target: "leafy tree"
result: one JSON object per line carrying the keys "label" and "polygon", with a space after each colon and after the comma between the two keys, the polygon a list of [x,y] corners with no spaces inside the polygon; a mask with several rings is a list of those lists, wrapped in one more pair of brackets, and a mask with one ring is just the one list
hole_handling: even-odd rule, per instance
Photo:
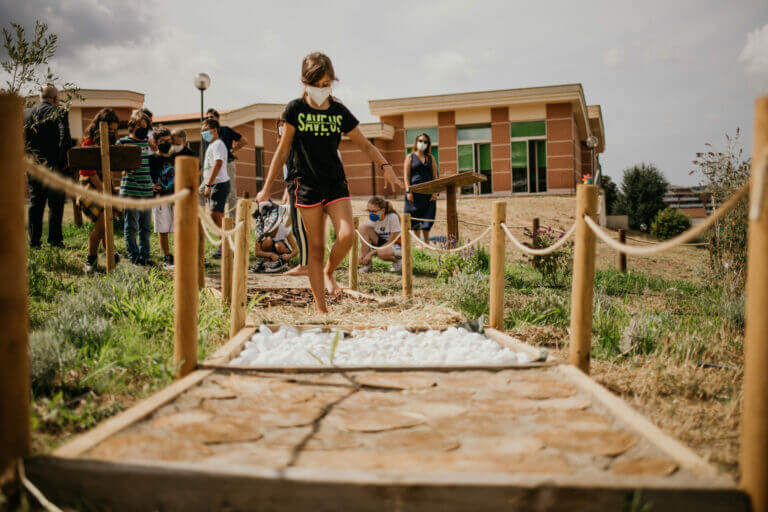
{"label": "leafy tree", "polygon": [[[9,92],[18,94],[27,99],[27,106],[34,104],[37,94],[43,86],[59,81],[59,77],[54,74],[49,66],[49,62],[57,50],[58,38],[57,34],[49,33],[47,24],[36,20],[33,38],[28,39],[25,29],[21,24],[11,23],[11,30],[2,28],[3,46],[7,55],[7,59],[1,62],[2,69],[9,75],[5,89]],[[78,89],[73,83],[65,83],[61,91],[59,106],[61,111],[68,111],[74,99],[82,99]]]}
{"label": "leafy tree", "polygon": [[600,178],[600,184],[604,191],[605,197],[606,213],[609,215],[613,213],[616,201],[618,197],[618,188],[615,182],[613,182],[610,176],[602,175]]}
{"label": "leafy tree", "polygon": [[665,208],[663,198],[669,185],[665,177],[653,163],[643,163],[624,170],[620,193],[617,200],[615,209],[617,213],[628,215],[630,227],[634,229],[648,229],[657,213]]}

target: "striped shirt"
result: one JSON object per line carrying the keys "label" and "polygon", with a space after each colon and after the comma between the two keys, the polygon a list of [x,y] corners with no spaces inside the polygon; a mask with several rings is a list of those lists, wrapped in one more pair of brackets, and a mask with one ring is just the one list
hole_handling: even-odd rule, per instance
{"label": "striped shirt", "polygon": [[126,136],[118,140],[117,144],[135,145],[141,147],[141,166],[136,169],[126,171],[122,177],[121,181],[120,192],[120,196],[141,197],[154,197],[153,186],[149,165],[149,156],[151,153],[147,140],[141,140],[135,139],[130,136]]}

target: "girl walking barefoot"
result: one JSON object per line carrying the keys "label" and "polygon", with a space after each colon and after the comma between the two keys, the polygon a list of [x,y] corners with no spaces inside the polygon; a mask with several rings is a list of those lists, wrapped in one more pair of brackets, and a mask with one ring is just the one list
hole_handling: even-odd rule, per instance
{"label": "girl walking barefoot", "polygon": [[[343,167],[337,149],[343,134],[352,141],[383,171],[385,183],[394,193],[400,185],[391,166],[358,129],[358,121],[346,107],[331,96],[331,84],[337,80],[331,60],[324,54],[316,52],[306,56],[302,63],[301,81],[305,87],[305,94],[287,104],[283,119],[284,123],[283,133],[261,190],[255,198],[259,202],[269,200],[269,190],[274,180],[282,170],[290,152],[293,159],[292,165],[288,165],[288,188],[292,202],[301,212],[307,238],[309,279],[318,312],[327,313],[324,288],[333,296],[341,291],[332,275],[352,246],[355,237],[349,190]],[[324,251],[324,212],[330,217],[338,238],[332,247],[327,263],[323,267]]]}

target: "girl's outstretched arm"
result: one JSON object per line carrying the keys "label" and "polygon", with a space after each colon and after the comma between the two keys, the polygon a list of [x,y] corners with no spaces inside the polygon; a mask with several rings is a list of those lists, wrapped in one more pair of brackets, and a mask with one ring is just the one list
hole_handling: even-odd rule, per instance
{"label": "girl's outstretched arm", "polygon": [[256,196],[256,202],[262,202],[270,200],[270,192],[271,186],[275,179],[282,170],[288,156],[293,138],[295,134],[295,127],[289,123],[285,122],[283,126],[283,134],[280,139],[277,149],[270,164],[269,170],[261,189]]}
{"label": "girl's outstretched arm", "polygon": [[396,187],[400,187],[401,191],[404,187],[397,178],[391,165],[386,160],[380,152],[361,132],[357,126],[346,135],[352,141],[364,152],[368,155],[371,160],[376,164],[378,168],[384,171],[385,187],[389,186],[394,194],[397,192]]}

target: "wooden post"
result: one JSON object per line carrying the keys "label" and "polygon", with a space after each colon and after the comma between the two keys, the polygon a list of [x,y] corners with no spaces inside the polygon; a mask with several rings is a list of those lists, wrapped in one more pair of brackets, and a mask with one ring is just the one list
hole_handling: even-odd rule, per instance
{"label": "wooden post", "polygon": [[[231,302],[232,286],[233,252],[230,246],[229,240],[226,236],[222,241],[221,279],[222,301],[227,304]],[[228,216],[223,219],[223,229],[228,230],[233,229],[234,225],[233,219]]]}
{"label": "wooden post", "polygon": [[[457,214],[457,191],[455,185],[448,185],[446,189],[447,229],[446,227],[447,235],[446,244],[449,248],[454,247],[459,244],[458,215]],[[453,236],[453,242],[450,241]]]}
{"label": "wooden post", "polygon": [[241,198],[237,203],[235,225],[244,222],[244,227],[238,230],[235,235],[235,242],[232,282],[231,314],[230,319],[230,338],[235,336],[240,329],[245,325],[247,310],[247,291],[249,244],[249,232],[248,223],[250,200]]}
{"label": "wooden post", "polygon": [[596,237],[583,219],[586,214],[596,221],[598,188],[594,185],[579,184],[577,188],[577,203],[573,277],[572,281],[571,322],[570,363],[585,373],[589,373],[593,303],[595,264],[595,253]]}
{"label": "wooden post", "polygon": [[503,330],[504,318],[504,278],[505,256],[505,236],[502,226],[506,219],[506,203],[503,201],[495,201],[493,204],[493,227],[491,233],[490,292],[490,303],[489,308],[490,312],[489,327],[499,330]]}
{"label": "wooden post", "polygon": [[[742,430],[740,465],[741,473],[741,487],[749,494],[754,512],[768,512],[768,396],[765,392],[768,388],[768,302],[768,186],[764,186],[762,191],[752,190],[752,200],[762,195],[762,210],[758,219],[750,218],[748,232],[744,361]],[[758,175],[763,172],[762,183],[768,182],[768,172],[765,159],[768,148],[768,95],[756,100],[751,181],[752,187],[756,187],[760,182]]]}
{"label": "wooden post", "polygon": [[205,235],[203,230],[202,221],[198,219],[198,236],[199,240],[198,245],[198,271],[197,280],[199,289],[203,289],[205,286]]}
{"label": "wooden post", "polygon": [[[540,222],[539,218],[534,218],[532,221],[532,235],[535,237],[540,227]],[[532,265],[534,269],[538,269],[539,260],[538,256],[532,256]],[[535,242],[535,238],[532,238],[531,248],[538,248]]]}
{"label": "wooden post", "polygon": [[16,459],[30,454],[30,377],[28,347],[28,301],[25,219],[25,195],[26,179],[23,160],[24,152],[22,109],[22,99],[15,94],[0,93],[0,127],[3,135],[0,139],[0,166],[4,171],[4,183],[0,190],[0,202],[3,206],[5,218],[0,227],[0,282],[4,283],[0,289],[0,324],[3,328],[0,332],[0,478],[13,466]]}
{"label": "wooden post", "polygon": [[359,250],[359,245],[357,233],[359,226],[359,218],[355,216],[353,220],[355,233],[353,235],[353,242],[349,258],[349,278],[348,287],[352,290],[358,290],[359,286],[358,278]]}
{"label": "wooden post", "polygon": [[[621,251],[618,255],[618,261],[619,271],[623,273],[627,272],[627,254]],[[626,234],[625,230],[620,228],[618,231],[619,242],[623,244],[626,243]]]}
{"label": "wooden post", "polygon": [[198,221],[197,173],[198,161],[196,157],[178,156],[175,160],[175,191],[190,190],[191,194],[175,201],[174,214],[174,265],[175,306],[174,317],[174,363],[177,378],[181,378],[193,371],[197,363],[198,321],[198,296],[197,275],[199,234],[196,228]]}
{"label": "wooden post", "polygon": [[[112,195],[111,166],[109,146],[108,125],[105,121],[99,123],[102,184],[102,191],[106,194]],[[107,274],[114,271],[115,267],[113,221],[112,222],[113,212],[111,205],[105,205],[103,210],[104,232],[104,239],[106,262],[105,266]]]}
{"label": "wooden post", "polygon": [[410,233],[411,223],[410,214],[404,213],[401,217],[401,262],[403,298],[407,300],[412,298],[413,293],[412,288],[412,273],[411,242]]}

